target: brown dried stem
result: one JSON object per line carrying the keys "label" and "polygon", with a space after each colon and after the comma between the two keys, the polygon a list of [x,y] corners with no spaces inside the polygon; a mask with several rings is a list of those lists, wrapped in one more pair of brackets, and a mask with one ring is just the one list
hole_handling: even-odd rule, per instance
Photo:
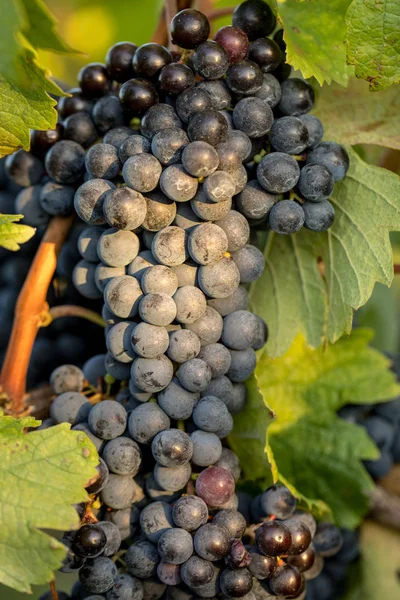
{"label": "brown dried stem", "polygon": [[52,580],[50,583],[50,588],[52,600],[59,600],[59,597],[56,589],[55,580]]}
{"label": "brown dried stem", "polygon": [[41,316],[47,308],[46,297],[48,289],[55,271],[58,255],[73,222],[73,217],[64,218],[60,217],[54,217],[49,224],[32,263],[27,277],[20,293],[16,304],[14,321],[5,359],[1,372],[0,379],[2,391],[10,401],[10,412],[16,415],[24,411],[24,398],[26,391],[26,378],[33,345],[39,328],[41,324]]}

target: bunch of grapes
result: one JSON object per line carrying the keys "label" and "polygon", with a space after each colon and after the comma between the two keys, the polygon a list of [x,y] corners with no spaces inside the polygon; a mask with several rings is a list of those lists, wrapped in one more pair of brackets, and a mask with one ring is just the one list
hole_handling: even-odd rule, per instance
{"label": "bunch of grapes", "polygon": [[[223,597],[265,600],[272,597],[306,598],[305,582],[321,573],[324,558],[340,550],[341,532],[328,523],[317,526],[310,514],[296,510],[296,500],[285,486],[274,486],[252,501],[246,494],[234,492],[240,473],[239,459],[227,444],[234,417],[246,404],[246,381],[256,368],[256,352],[267,342],[268,328],[261,318],[249,311],[247,285],[259,279],[264,269],[264,255],[250,242],[251,226],[267,227],[280,234],[293,234],[304,226],[312,231],[324,231],[332,225],[335,211],[329,200],[335,182],[344,177],[349,165],[345,150],[335,143],[322,142],[323,128],[318,118],[306,114],[313,108],[314,92],[308,82],[290,77],[281,29],[271,39],[276,23],[269,6],[260,0],[247,0],[234,11],[232,26],[220,29],[211,41],[209,20],[197,10],[183,10],[171,20],[171,38],[179,52],[151,42],[140,47],[125,41],[111,47],[104,64],[90,63],[79,72],[79,87],[58,102],[59,123],[54,131],[33,131],[31,153],[19,151],[5,161],[8,177],[22,187],[15,204],[28,223],[43,227],[52,215],[67,216],[75,211],[83,224],[76,243],[81,259],[73,268],[74,287],[89,301],[103,300],[107,354],[93,355],[81,368],[67,364],[56,369],[49,378],[55,395],[45,427],[64,422],[87,434],[99,452],[98,476],[89,483],[90,504],[78,508],[83,524],[77,532],[67,532],[62,540],[69,550],[62,571],[80,573],[73,599],[102,600],[157,600],[165,594],[169,600]],[[92,396],[93,386],[102,392],[106,383],[105,401]]]}
{"label": "bunch of grapes", "polygon": [[[93,404],[85,396],[85,375],[78,367],[67,365],[54,370],[50,382],[58,394],[50,409],[53,422],[70,422],[75,430],[85,431],[95,445],[101,457],[97,477],[88,483],[89,504],[76,507],[83,521],[79,531],[67,532],[62,540],[69,550],[61,570],[67,573],[79,572],[79,580],[74,589],[73,598],[91,600],[157,600],[162,597],[177,600],[218,597],[265,600],[273,597],[306,598],[306,581],[317,577],[323,569],[324,559],[337,553],[342,545],[342,536],[336,526],[326,523],[317,524],[311,514],[296,509],[296,500],[286,486],[274,485],[253,499],[244,492],[235,493],[235,485],[240,477],[239,460],[235,453],[222,443],[214,431],[220,426],[219,413],[214,412],[219,399],[200,401],[196,406],[189,433],[172,426],[169,418],[155,402],[143,403],[128,413],[124,407],[122,397]],[[42,427],[53,425],[47,421]],[[208,404],[206,414],[202,409]]]}

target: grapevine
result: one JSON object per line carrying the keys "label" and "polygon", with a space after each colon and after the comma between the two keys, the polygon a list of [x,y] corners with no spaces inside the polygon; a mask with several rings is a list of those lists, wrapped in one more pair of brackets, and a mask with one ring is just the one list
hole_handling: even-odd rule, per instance
{"label": "grapevine", "polygon": [[[400,230],[398,159],[400,136],[392,113],[396,75],[372,64],[356,24],[366,17],[353,0],[347,13],[337,11],[335,24],[310,36],[308,14],[324,23],[328,16],[321,5],[247,0],[227,9],[210,1],[166,0],[160,10],[151,42],[114,41],[100,62],[81,63],[76,86],[64,92],[40,65],[36,50],[45,49],[67,54],[73,50],[58,35],[55,21],[43,4],[33,9],[23,0],[25,14],[9,14],[18,32],[9,54],[26,67],[25,76],[6,55],[0,74],[11,122],[0,128],[0,215],[2,335],[0,439],[4,452],[4,488],[0,495],[4,515],[0,581],[26,594],[35,584],[47,584],[46,591],[35,592],[37,600],[185,600],[205,598],[258,600],[344,598],[353,584],[366,598],[370,526],[374,521],[400,531],[400,498],[395,482],[400,456],[399,370],[397,344],[382,345],[383,332],[370,316],[379,282],[390,286],[399,268],[394,262],[388,233]],[[367,80],[371,90],[389,88],[365,98],[365,122],[347,113],[335,84],[357,88],[356,76]],[[365,163],[365,130],[376,144],[388,146],[375,166]],[[373,17],[371,54],[387,46]],[[13,104],[24,103],[26,123],[18,122]],[[58,590],[63,576],[68,576],[68,593]],[[372,323],[377,341],[364,327]],[[363,64],[353,49],[358,43]]]}

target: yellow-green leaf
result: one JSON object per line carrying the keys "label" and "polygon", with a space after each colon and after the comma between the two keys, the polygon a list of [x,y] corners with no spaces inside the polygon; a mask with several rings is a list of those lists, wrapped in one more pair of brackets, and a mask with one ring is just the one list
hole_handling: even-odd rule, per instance
{"label": "yellow-green leaf", "polygon": [[12,153],[20,148],[29,149],[29,130],[54,128],[57,120],[57,114],[54,108],[56,101],[48,94],[65,95],[62,91],[54,82],[49,79],[50,73],[38,65],[36,52],[20,31],[24,26],[22,5],[13,0],[2,5],[2,13],[0,23],[0,156]]}
{"label": "yellow-green leaf", "polygon": [[[387,358],[368,346],[371,335],[369,331],[355,330],[349,338],[343,338],[334,345],[329,345],[324,349],[312,350],[299,335],[288,352],[277,359],[270,359],[265,351],[260,354],[256,370],[256,383],[251,379],[248,388],[248,405],[235,420],[230,442],[240,459],[245,480],[259,480],[265,485],[278,479],[290,487],[298,498],[319,517],[330,517],[329,506],[336,521],[344,527],[355,527],[368,508],[367,494],[374,485],[360,461],[379,457],[378,451],[363,428],[344,421],[336,416],[337,410],[347,403],[366,404],[389,399],[397,395],[399,389]],[[269,419],[272,410],[276,418],[273,422]],[[275,475],[271,478],[271,464]]]}
{"label": "yellow-green leaf", "polygon": [[98,457],[95,448],[86,435],[77,431],[71,431],[69,423],[25,434],[23,428],[36,426],[40,423],[31,418],[18,419],[1,416],[0,421],[0,480],[0,582],[22,592],[30,593],[32,584],[44,584],[53,578],[53,571],[60,567],[66,552],[65,546],[42,530],[49,529],[62,531],[77,528],[80,521],[73,505],[88,499],[84,486],[94,476]]}
{"label": "yellow-green leaf", "polygon": [[349,86],[345,89],[337,84],[321,88],[313,114],[320,118],[324,125],[326,139],[333,140],[344,145],[371,144],[392,148],[400,149],[400,96],[399,89],[394,86],[382,91],[378,94],[371,93],[366,82],[352,77],[349,82]]}
{"label": "yellow-green leaf", "polygon": [[23,217],[23,215],[6,215],[0,214],[0,246],[12,251],[16,251],[20,249],[20,245],[28,241],[35,233],[36,229],[26,225],[23,225],[18,223]]}
{"label": "yellow-green leaf", "polygon": [[24,18],[25,24],[22,29],[22,33],[34,48],[65,53],[76,52],[66,43],[61,38],[56,29],[57,22],[47,7],[43,0],[19,0],[24,12]]}
{"label": "yellow-green leaf", "polygon": [[277,0],[277,6],[278,14],[284,28],[284,39],[287,45],[287,62],[302,73],[305,78],[315,77],[321,86],[324,82],[330,83],[334,81],[342,85],[346,85],[348,77],[348,69],[346,65],[345,26],[345,16],[350,0],[331,0],[325,3],[318,0],[310,0],[306,2],[300,2],[296,0]]}
{"label": "yellow-green leaf", "polygon": [[378,90],[400,82],[400,5],[398,0],[353,0],[347,12],[346,18],[347,28],[347,61],[355,67],[356,76],[369,81],[371,90]]}

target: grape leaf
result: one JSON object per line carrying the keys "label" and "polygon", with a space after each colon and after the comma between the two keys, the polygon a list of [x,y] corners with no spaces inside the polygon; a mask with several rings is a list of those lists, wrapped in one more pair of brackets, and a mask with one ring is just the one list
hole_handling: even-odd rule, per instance
{"label": "grape leaf", "polygon": [[367,80],[370,84],[370,90],[378,90],[400,82],[400,3],[396,0],[387,0],[379,2],[375,0],[353,0],[346,14],[347,32],[347,62],[355,66],[355,73],[357,77]]}
{"label": "grape leaf", "polygon": [[[374,486],[360,460],[378,458],[379,452],[362,428],[336,417],[336,411],[346,403],[366,404],[389,399],[397,394],[399,389],[386,357],[367,346],[372,334],[365,330],[355,330],[349,338],[343,338],[334,345],[327,345],[326,349],[312,350],[299,335],[288,352],[276,360],[269,358],[265,350],[260,353],[256,371],[257,385],[250,381],[247,406],[234,421],[234,428],[229,440],[234,451],[239,455],[245,480],[264,479],[266,486],[271,481],[270,464],[274,465],[275,473],[272,479],[291,484],[295,495],[318,516],[326,518],[329,514],[328,505],[340,526],[355,527],[368,508],[367,492]],[[277,415],[273,423],[267,420],[271,410]]]}
{"label": "grape leaf", "polygon": [[70,425],[63,424],[43,430],[23,433],[25,427],[36,427],[41,423],[30,417],[20,419],[0,416],[0,451],[1,455],[0,476],[2,484],[0,488],[0,502],[2,509],[0,515],[0,582],[22,592],[30,593],[32,584],[46,583],[53,578],[53,571],[59,568],[65,555],[65,546],[52,537],[44,533],[42,529],[67,530],[78,528],[79,518],[72,505],[84,501],[88,496],[83,486],[95,475],[95,467],[99,460],[95,448],[84,433],[70,430]]}
{"label": "grape leaf", "polygon": [[25,24],[22,30],[23,34],[33,47],[56,52],[64,53],[77,52],[64,42],[57,32],[56,27],[57,22],[43,1],[44,0],[20,0],[24,10],[24,16]]}
{"label": "grape leaf", "polygon": [[250,295],[252,310],[264,318],[269,327],[270,333],[267,349],[271,356],[277,356],[286,351],[298,333],[302,333],[310,345],[317,347],[327,340],[333,343],[343,334],[351,331],[353,309],[357,309],[368,300],[377,281],[390,287],[393,277],[393,262],[388,231],[400,230],[400,177],[386,170],[364,163],[356,153],[349,149],[350,168],[345,179],[335,184],[331,200],[336,212],[335,223],[326,233],[316,234],[305,229],[292,236],[283,236],[270,232],[264,250],[266,265],[263,275],[251,286]]}
{"label": "grape leaf", "polygon": [[313,112],[324,124],[326,139],[333,140],[344,145],[367,144],[373,144],[396,149],[400,149],[400,120],[398,116],[400,111],[400,96],[398,88],[392,87],[382,91],[378,94],[370,93],[367,82],[351,77],[347,90],[336,84],[322,87],[318,95],[318,102]]}
{"label": "grape leaf", "polygon": [[20,245],[31,239],[35,233],[36,229],[29,226],[17,223],[23,218],[23,215],[5,215],[0,213],[0,247],[3,247],[9,250],[16,251],[20,249]]}
{"label": "grape leaf", "polygon": [[2,18],[0,22],[0,156],[11,153],[20,148],[29,149],[29,129],[43,129],[54,128],[57,120],[57,114],[54,108],[56,101],[48,94],[65,95],[62,91],[49,77],[50,73],[38,65],[36,52],[20,31],[24,24],[22,15],[17,9],[17,5],[13,1],[2,4]]}
{"label": "grape leaf", "polygon": [[350,0],[332,0],[328,3],[317,0],[310,0],[306,2],[301,2],[294,0],[277,0],[277,7],[279,18],[284,28],[284,39],[287,45],[287,62],[302,73],[305,78],[315,77],[320,85],[334,81],[346,86],[348,76],[348,68],[346,64],[345,27],[345,16]]}

